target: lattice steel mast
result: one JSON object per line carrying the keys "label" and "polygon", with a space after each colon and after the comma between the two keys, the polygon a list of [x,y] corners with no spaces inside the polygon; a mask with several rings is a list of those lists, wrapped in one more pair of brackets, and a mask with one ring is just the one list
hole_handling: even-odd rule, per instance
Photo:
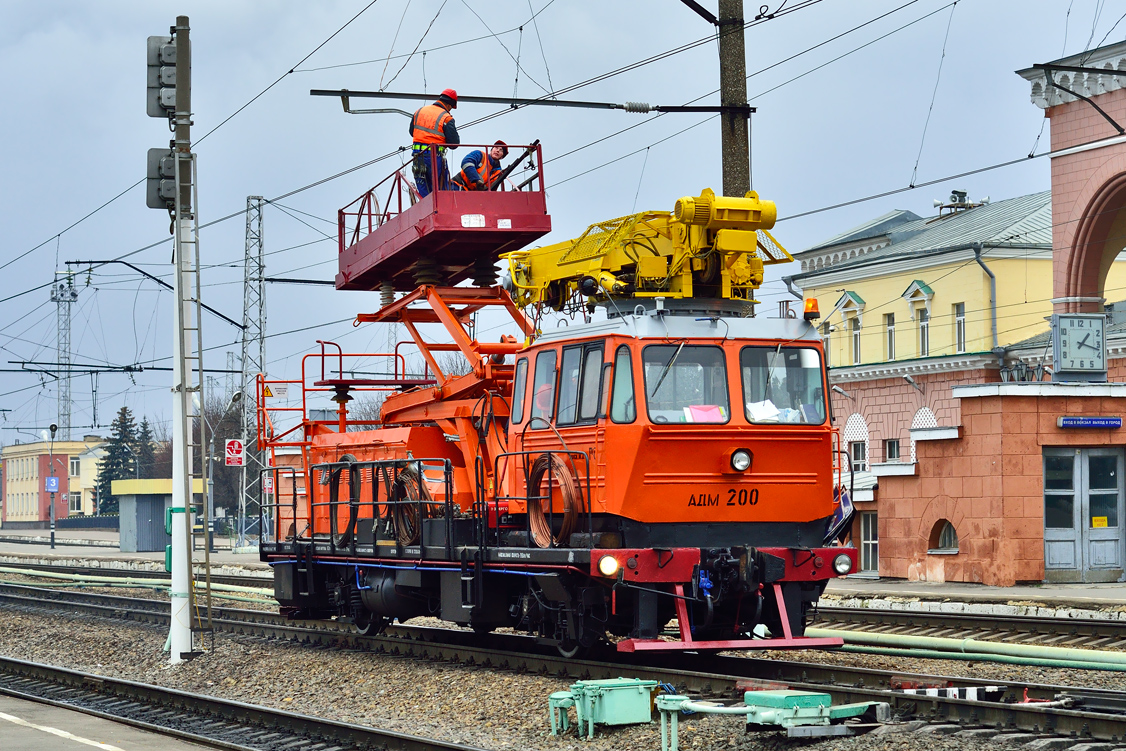
{"label": "lattice steel mast", "polygon": [[265,265],[264,260],[263,213],[265,199],[260,196],[248,196],[247,201],[243,296],[243,327],[241,349],[241,387],[243,392],[242,437],[245,448],[245,461],[241,473],[239,507],[239,545],[245,544],[247,533],[257,533],[257,517],[260,494],[260,471],[265,465],[262,454],[257,448],[256,401],[256,376],[265,371],[265,352],[266,306],[264,282]]}
{"label": "lattice steel mast", "polygon": [[57,277],[51,292],[51,300],[57,304],[57,359],[59,370],[57,390],[58,401],[57,420],[58,429],[56,440],[67,441],[71,439],[72,410],[71,389],[71,306],[77,299],[78,294],[73,285],[73,274],[68,270],[60,281]]}

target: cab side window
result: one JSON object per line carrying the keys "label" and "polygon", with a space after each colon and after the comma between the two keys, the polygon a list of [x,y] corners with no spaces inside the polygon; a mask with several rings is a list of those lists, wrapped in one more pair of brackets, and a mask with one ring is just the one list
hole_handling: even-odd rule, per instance
{"label": "cab side window", "polygon": [[[556,365],[557,353],[554,349],[538,353],[535,360],[535,370],[533,383],[531,419],[539,418],[550,421],[554,411]],[[540,424],[532,427],[539,428],[544,428],[548,426]]]}
{"label": "cab side window", "polygon": [[597,419],[600,400],[602,360],[602,346],[588,346],[586,350],[582,369],[579,414],[579,421],[592,421]]}
{"label": "cab side window", "polygon": [[571,424],[576,421],[576,416],[582,348],[577,346],[563,348],[562,364],[559,387],[559,400],[556,423],[560,425]]}
{"label": "cab side window", "polygon": [[563,351],[556,425],[565,425],[597,420],[601,385],[602,347],[601,343],[565,347]]}
{"label": "cab side window", "polygon": [[618,348],[615,357],[613,375],[613,384],[610,411],[610,419],[616,423],[633,423],[636,418],[636,405],[630,348],[623,345]]}
{"label": "cab side window", "polygon": [[527,383],[527,378],[528,362],[527,358],[521,358],[517,363],[514,382],[511,413],[511,423],[518,424],[523,421],[525,392]]}

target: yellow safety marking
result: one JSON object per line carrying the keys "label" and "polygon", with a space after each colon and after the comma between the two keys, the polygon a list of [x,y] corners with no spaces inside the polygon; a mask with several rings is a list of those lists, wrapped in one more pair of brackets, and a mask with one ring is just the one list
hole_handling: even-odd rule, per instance
{"label": "yellow safety marking", "polygon": [[264,386],[264,391],[263,393],[264,397],[273,397],[274,395],[268,385]]}
{"label": "yellow safety marking", "polygon": [[124,749],[108,744],[80,737],[63,730],[50,727],[37,725],[17,717],[0,712],[0,718],[15,724],[48,733],[63,738],[108,751],[124,751]]}

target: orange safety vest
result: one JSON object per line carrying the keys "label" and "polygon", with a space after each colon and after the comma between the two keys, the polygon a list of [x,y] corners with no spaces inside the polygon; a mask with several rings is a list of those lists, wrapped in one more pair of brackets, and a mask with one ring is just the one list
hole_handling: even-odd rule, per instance
{"label": "orange safety vest", "polygon": [[446,144],[443,128],[445,124],[453,119],[448,110],[439,104],[435,103],[423,107],[416,111],[412,120],[412,138],[415,144]]}
{"label": "orange safety vest", "polygon": [[[485,190],[491,189],[492,183],[501,170],[492,168],[490,157],[486,151],[482,150],[483,158],[483,163],[481,168],[477,170],[479,175],[484,182]],[[476,184],[471,181],[463,167],[459,174],[452,179],[466,190],[477,190]]]}

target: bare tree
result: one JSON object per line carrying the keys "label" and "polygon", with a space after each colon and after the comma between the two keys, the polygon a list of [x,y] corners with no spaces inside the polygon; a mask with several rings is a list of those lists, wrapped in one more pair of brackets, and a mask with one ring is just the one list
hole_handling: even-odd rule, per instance
{"label": "bare tree", "polygon": [[382,405],[386,395],[386,392],[366,392],[348,404],[348,420],[353,421],[360,421],[366,424],[348,425],[348,432],[355,432],[369,430],[379,427],[380,414]]}

